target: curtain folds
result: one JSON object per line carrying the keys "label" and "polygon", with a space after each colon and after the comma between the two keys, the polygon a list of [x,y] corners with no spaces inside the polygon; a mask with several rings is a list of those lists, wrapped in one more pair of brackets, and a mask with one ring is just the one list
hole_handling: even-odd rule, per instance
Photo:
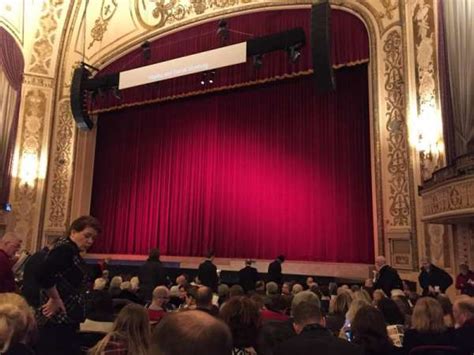
{"label": "curtain folds", "polygon": [[[245,63],[216,70],[213,85],[201,85],[202,73],[190,75],[121,91],[121,99],[117,99],[110,91],[103,96],[97,96],[91,103],[91,112],[101,112],[161,101],[254,84],[283,79],[291,76],[306,75],[312,73],[312,57],[310,41],[310,9],[298,9],[296,10],[286,10],[270,11],[241,15],[227,19],[230,35],[228,44],[240,43],[254,37],[266,35],[298,27],[303,28],[306,33],[307,44],[302,48],[301,56],[296,63],[290,63],[287,54],[281,51],[267,54],[263,58],[263,66],[259,69],[254,69],[251,58]],[[114,73],[213,49],[221,46],[220,38],[216,34],[217,20],[177,32],[158,39],[152,42],[150,51],[151,59],[145,60],[141,48],[135,50],[114,62],[102,70],[98,75]],[[332,10],[332,58],[334,67],[357,65],[368,61],[369,57],[368,35],[365,26],[355,15],[339,10]]]}
{"label": "curtain folds", "polygon": [[470,152],[474,152],[474,63],[472,59],[474,56],[474,2],[470,0],[458,0],[454,1],[444,1],[443,4],[444,9],[445,33],[450,86],[452,104],[456,157]]}
{"label": "curtain folds", "polygon": [[7,202],[10,186],[12,162],[16,138],[19,110],[21,98],[21,87],[23,78],[24,62],[22,54],[20,49],[13,38],[4,29],[0,27],[0,72],[0,83],[1,87],[0,96],[0,185],[0,204]]}
{"label": "curtain folds", "polygon": [[373,244],[368,83],[367,64],[337,70],[338,91],[326,94],[317,94],[312,77],[308,76],[252,87],[101,114],[98,121],[97,143],[91,212],[104,223],[104,233],[95,243],[92,252],[134,254],[147,254],[150,248],[158,247],[164,255],[201,256],[209,249],[214,249],[219,257],[272,258],[283,253],[290,259],[300,260],[371,263],[373,259]]}

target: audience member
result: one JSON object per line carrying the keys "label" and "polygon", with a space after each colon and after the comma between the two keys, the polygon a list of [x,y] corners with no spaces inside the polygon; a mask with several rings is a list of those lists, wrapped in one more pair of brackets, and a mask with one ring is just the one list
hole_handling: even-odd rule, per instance
{"label": "audience member", "polygon": [[226,284],[220,284],[218,287],[218,303],[219,307],[229,299],[230,290],[228,285]]}
{"label": "audience member", "polygon": [[320,299],[321,305],[321,310],[323,313],[323,315],[327,315],[329,312],[330,303],[331,299],[329,290],[328,286],[324,285],[321,285],[320,289],[321,295]]}
{"label": "audience member", "polygon": [[13,272],[12,267],[15,262],[15,256],[20,249],[22,244],[22,240],[14,233],[8,231],[0,240],[0,293],[5,292],[16,292],[16,286]]}
{"label": "audience member", "polygon": [[148,258],[144,264],[140,268],[138,277],[140,281],[141,285],[140,290],[140,297],[146,302],[151,300],[153,290],[158,286],[167,285],[167,280],[166,273],[165,269],[160,260],[160,254],[159,249],[154,249],[150,250]]}
{"label": "audience member", "polygon": [[439,302],[432,298],[428,297],[424,297],[419,299],[414,309],[412,317],[412,329],[406,330],[405,333],[403,346],[407,354],[416,347],[427,345],[434,345],[453,346],[453,334],[452,330],[446,327],[443,320],[443,311]]}
{"label": "audience member", "polygon": [[152,297],[152,301],[148,308],[148,314],[150,322],[155,322],[157,323],[161,321],[161,319],[167,315],[166,306],[170,298],[169,294],[169,290],[164,286],[158,286],[153,290]]}
{"label": "audience member", "polygon": [[230,298],[238,296],[242,296],[245,295],[245,292],[241,285],[236,284],[236,285],[231,286],[229,292],[229,296]]}
{"label": "audience member", "polygon": [[112,298],[114,298],[118,297],[121,291],[121,285],[123,281],[122,277],[120,276],[114,276],[110,282],[109,290],[108,291]]}
{"label": "audience member", "polygon": [[[198,286],[191,286],[191,285],[185,288],[185,301],[183,305],[182,305],[180,309],[185,310],[195,310],[197,306],[196,303]],[[181,290],[185,287],[181,286],[180,289]]]}
{"label": "audience member", "polygon": [[251,266],[252,264],[252,260],[248,259],[245,262],[245,267],[240,270],[238,274],[239,278],[239,283],[242,287],[246,293],[250,292],[255,290],[256,284],[259,278],[257,269]]}
{"label": "audience member", "polygon": [[330,331],[324,327],[324,319],[319,308],[316,304],[308,302],[300,302],[292,311],[294,329],[298,335],[287,340],[278,346],[275,355],[305,355],[317,352],[318,355],[355,355],[362,354],[362,349],[346,341],[332,336]]}
{"label": "audience member", "polygon": [[387,298],[387,296],[383,290],[379,289],[375,290],[374,289],[373,296],[373,303],[374,305],[382,300],[382,299]]}
{"label": "audience member", "polygon": [[196,309],[217,317],[219,314],[219,310],[213,303],[213,295],[212,291],[209,287],[205,286],[202,286],[198,288],[196,296]]}
{"label": "audience member", "polygon": [[31,347],[36,327],[34,316],[32,311],[25,300],[19,295],[12,293],[0,293],[0,353],[7,355],[23,355],[34,354]]}
{"label": "audience member", "polygon": [[440,268],[432,264],[429,259],[426,257],[421,260],[422,268],[418,278],[420,285],[423,290],[422,295],[425,296],[430,295],[435,296],[440,293],[444,294],[449,286],[453,283],[453,279],[447,272]]}
{"label": "audience member", "polygon": [[374,286],[374,290],[380,289],[383,290],[386,295],[390,295],[393,289],[402,289],[402,282],[396,270],[387,264],[384,256],[377,256],[375,260],[375,267]]}
{"label": "audience member", "polygon": [[118,355],[124,354],[143,355],[148,355],[150,339],[150,332],[149,319],[146,311],[142,306],[135,304],[129,304],[122,309],[115,320],[112,331],[105,336],[102,340],[98,342],[96,346],[90,350],[90,355],[101,355],[105,354]]}
{"label": "audience member", "polygon": [[453,308],[453,313],[455,321],[456,330],[455,331],[455,344],[461,349],[462,353],[472,355],[474,352],[474,298],[466,296],[459,297],[454,303]]}
{"label": "audience member", "polygon": [[363,299],[357,299],[359,300],[354,300],[352,301],[348,310],[345,316],[344,326],[340,329],[338,336],[341,338],[346,340],[350,340],[347,334],[350,333],[351,327],[352,322],[355,316],[359,309],[363,307],[363,306],[370,305],[370,303],[368,303]]}
{"label": "audience member", "polygon": [[280,344],[296,335],[292,327],[287,327],[284,322],[278,321],[268,321],[263,324],[260,330],[257,341],[257,348],[256,348],[258,355],[274,355],[277,348]]}
{"label": "audience member", "polygon": [[380,311],[383,316],[384,321],[386,325],[387,331],[394,345],[398,347],[402,347],[403,343],[404,331],[404,326],[406,321],[405,316],[400,309],[396,303],[396,302],[388,298],[384,298],[375,304],[376,308]]}
{"label": "audience member", "polygon": [[456,281],[456,289],[458,289],[461,293],[469,296],[474,297],[474,272],[470,270],[469,271],[469,266],[467,264],[463,264],[458,268],[460,268],[460,272],[458,276],[457,274]]}
{"label": "audience member", "polygon": [[87,276],[85,272],[85,263],[80,254],[90,248],[101,229],[100,224],[96,218],[89,216],[83,216],[73,221],[69,228],[65,238],[59,239],[40,267],[38,274],[38,283],[45,292],[42,291],[41,300],[42,307],[37,316],[40,332],[39,341],[37,349],[37,354],[77,354],[79,350],[77,332],[80,323],[85,320],[85,307],[87,283]]}
{"label": "audience member", "polygon": [[305,286],[306,284],[306,289],[310,289],[313,285],[317,285],[317,284],[312,276],[308,276],[306,279]]}
{"label": "audience member", "polygon": [[287,307],[284,304],[283,306],[284,300],[278,301],[282,297],[275,297],[271,299],[275,302],[269,306],[265,305],[265,299],[261,295],[255,294],[251,296],[251,300],[256,304],[260,312],[262,322],[277,321],[283,322],[288,320],[289,318],[285,313]]}
{"label": "audience member", "polygon": [[284,282],[282,285],[281,290],[281,294],[285,296],[290,296],[291,294],[292,288],[290,283],[288,282]]}
{"label": "audience member", "polygon": [[248,298],[244,297],[233,297],[226,302],[221,309],[220,314],[221,318],[229,327],[231,331],[233,340],[233,355],[256,354],[255,349],[257,341],[257,337],[260,325],[260,315],[257,305]]}
{"label": "audience member", "polygon": [[[84,322],[80,324],[80,331],[88,331],[107,332],[111,331],[114,319],[114,313],[112,299],[108,292],[102,289],[93,289],[88,296],[86,308],[86,318]],[[99,280],[106,281],[100,277],[95,283]]]}
{"label": "audience member", "polygon": [[198,272],[198,277],[202,285],[206,286],[211,288],[213,292],[217,292],[218,280],[217,269],[213,262],[215,256],[213,251],[210,251],[207,256],[205,261],[199,265]]}
{"label": "audience member", "polygon": [[131,302],[139,304],[143,304],[143,302],[132,290],[132,286],[130,281],[125,281],[120,284],[121,291],[116,298],[119,299],[127,300]]}
{"label": "audience member", "polygon": [[231,354],[232,350],[232,338],[231,333],[227,325],[223,322],[203,312],[195,311],[190,311],[186,312],[178,312],[166,317],[153,331],[150,355],[224,355]]}
{"label": "audience member", "polygon": [[265,286],[266,291],[266,295],[271,297],[272,296],[276,296],[279,294],[278,289],[278,284],[275,282],[268,282]]}
{"label": "audience member", "polygon": [[361,346],[364,351],[364,355],[378,355],[401,354],[401,350],[393,346],[392,341],[387,332],[385,325],[384,318],[381,312],[372,306],[366,305],[361,308],[357,312],[352,323],[350,336],[353,343]]}
{"label": "audience member", "polygon": [[444,323],[447,328],[454,328],[455,322],[454,323],[453,312],[453,306],[448,296],[444,295],[445,294],[441,294],[436,297],[436,298],[440,305],[441,305],[443,312],[443,317]]}
{"label": "audience member", "polygon": [[336,296],[336,297],[333,301],[330,306],[329,314],[326,318],[326,326],[334,335],[338,336],[341,328],[344,326],[345,316],[349,309],[352,299],[350,295],[345,292]]}
{"label": "audience member", "polygon": [[269,264],[268,269],[267,282],[275,282],[279,286],[282,282],[283,278],[282,269],[282,264],[285,260],[285,256],[283,255],[279,255],[274,261]]}
{"label": "audience member", "polygon": [[295,295],[304,290],[303,286],[300,284],[297,283],[293,285],[292,290],[292,294]]}
{"label": "audience member", "polygon": [[263,280],[259,280],[258,282],[257,280],[255,292],[263,296],[266,294],[266,285],[264,281]]}
{"label": "audience member", "polygon": [[180,274],[176,279],[176,284],[179,286],[187,286],[188,282],[188,278],[187,275],[184,274]]}
{"label": "audience member", "polygon": [[407,280],[403,280],[402,282],[403,286],[403,292],[404,292],[411,307],[413,308],[420,296],[417,294],[416,287],[417,287],[416,282],[411,281]]}
{"label": "audience member", "polygon": [[352,295],[353,300],[363,300],[370,304],[372,303],[372,299],[369,294],[365,289],[362,289],[355,291]]}
{"label": "audience member", "polygon": [[139,294],[140,288],[140,281],[138,277],[136,276],[135,276],[130,279],[131,289],[131,291],[136,294]]}

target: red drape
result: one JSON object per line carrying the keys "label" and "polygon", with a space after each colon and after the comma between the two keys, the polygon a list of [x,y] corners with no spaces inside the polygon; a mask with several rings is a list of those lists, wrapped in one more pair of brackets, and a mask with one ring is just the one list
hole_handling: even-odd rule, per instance
{"label": "red drape", "polygon": [[103,114],[99,117],[92,205],[92,213],[104,223],[104,233],[94,246],[94,252],[146,254],[151,247],[159,247],[163,254],[201,256],[211,248],[221,257],[241,257],[272,258],[282,253],[291,259],[305,260],[371,263],[373,258],[370,149],[367,65],[337,70],[338,92],[322,95],[315,91],[313,77],[303,77],[245,89],[224,92]]}
{"label": "red drape", "polygon": [[[310,42],[310,10],[306,9],[290,10],[268,11],[237,16],[227,20],[231,32],[228,44],[243,42],[253,37],[262,36],[297,27],[301,27],[305,30],[307,42],[297,63],[291,65],[285,52],[268,53],[263,59],[264,65],[258,70],[253,69],[251,59],[246,63],[216,70],[214,84],[203,87],[200,83],[203,74],[190,75],[161,82],[124,90],[121,93],[122,98],[118,99],[109,92],[103,97],[98,96],[93,102],[92,109],[98,111],[161,99],[171,98],[182,95],[196,94],[204,90],[229,87],[306,71],[312,69],[312,58]],[[217,21],[207,23],[183,30],[151,42],[151,59],[145,60],[141,49],[134,50],[102,70],[99,75],[118,72],[217,48],[221,45],[219,37],[216,35]],[[335,9],[332,13],[332,55],[333,65],[338,66],[348,65],[368,60],[369,56],[368,36],[364,24],[352,14]]]}
{"label": "red drape", "polygon": [[21,90],[24,68],[24,60],[20,49],[12,36],[2,28],[0,26],[0,67],[4,72],[10,85],[17,91],[17,96],[14,114],[15,117],[10,128],[10,131],[7,145],[7,158],[5,162],[5,166],[0,166],[3,184],[0,190],[0,204],[7,202],[10,186],[12,162],[17,130],[19,110],[21,99]]}

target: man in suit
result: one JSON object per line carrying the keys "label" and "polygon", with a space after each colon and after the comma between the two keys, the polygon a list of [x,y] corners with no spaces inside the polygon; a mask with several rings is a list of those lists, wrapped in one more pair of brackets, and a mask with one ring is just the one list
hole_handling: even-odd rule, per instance
{"label": "man in suit", "polygon": [[307,302],[303,301],[292,308],[293,322],[294,329],[297,335],[285,341],[276,348],[275,355],[304,355],[316,353],[320,355],[363,355],[363,349],[344,340],[333,336],[331,332],[325,327],[325,323],[319,306],[313,302]]}
{"label": "man in suit", "polygon": [[380,289],[384,291],[389,298],[393,289],[402,289],[402,281],[396,270],[388,265],[384,256],[377,256],[375,260],[375,267],[376,271],[374,279],[374,290]]}
{"label": "man in suit", "polygon": [[140,294],[141,298],[145,301],[150,301],[152,297],[153,290],[158,286],[167,286],[167,280],[166,273],[165,269],[160,260],[160,254],[159,249],[151,249],[147,261],[141,266],[139,271],[140,289]]}
{"label": "man in suit", "polygon": [[207,256],[207,258],[204,262],[199,265],[198,273],[198,277],[202,285],[206,286],[210,288],[215,292],[217,292],[218,281],[217,268],[213,263],[214,257],[214,252],[210,251]]}
{"label": "man in suit", "polygon": [[452,277],[448,273],[442,269],[432,264],[429,259],[426,257],[421,260],[422,266],[421,271],[419,275],[419,281],[420,285],[423,290],[422,296],[435,295],[439,293],[445,293],[447,288],[452,285],[453,281]]}
{"label": "man in suit", "polygon": [[245,267],[239,271],[239,284],[241,285],[245,292],[254,291],[256,287],[256,282],[257,282],[259,278],[257,269],[251,266],[253,260],[247,259],[245,263]]}
{"label": "man in suit", "polygon": [[285,260],[285,256],[283,255],[279,255],[273,262],[269,264],[268,271],[268,278],[267,282],[276,282],[279,286],[282,282],[283,277],[282,273],[282,269],[281,265]]}

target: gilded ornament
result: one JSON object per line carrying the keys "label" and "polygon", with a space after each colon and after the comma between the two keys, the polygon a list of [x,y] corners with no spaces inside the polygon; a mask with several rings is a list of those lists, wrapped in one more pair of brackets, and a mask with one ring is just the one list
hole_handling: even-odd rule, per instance
{"label": "gilded ornament", "polygon": [[99,17],[95,21],[95,23],[90,33],[92,40],[89,44],[88,49],[89,49],[93,46],[95,42],[101,42],[105,33],[107,30],[109,22],[115,14],[118,7],[117,0],[113,0],[105,1],[107,0],[102,0],[101,10]]}

